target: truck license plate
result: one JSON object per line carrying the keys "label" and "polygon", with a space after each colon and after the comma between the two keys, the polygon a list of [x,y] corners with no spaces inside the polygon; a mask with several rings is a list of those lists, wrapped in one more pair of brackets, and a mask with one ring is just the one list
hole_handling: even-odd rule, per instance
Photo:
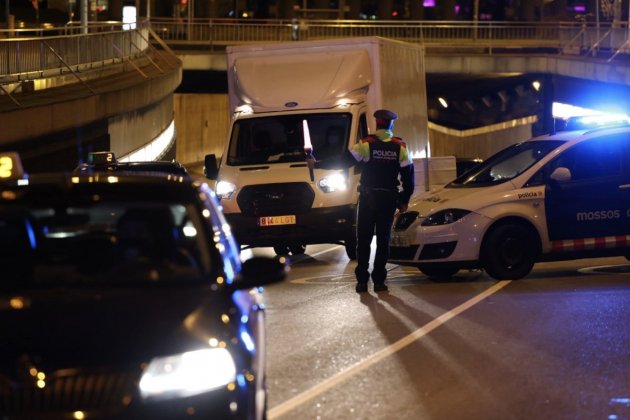
{"label": "truck license plate", "polygon": [[296,224],[296,215],[283,215],[281,216],[268,216],[260,217],[258,221],[258,226],[270,226],[285,225],[289,225]]}

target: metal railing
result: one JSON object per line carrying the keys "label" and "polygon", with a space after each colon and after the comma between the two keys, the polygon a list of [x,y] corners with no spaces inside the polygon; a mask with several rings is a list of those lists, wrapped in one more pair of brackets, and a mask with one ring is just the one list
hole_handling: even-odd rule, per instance
{"label": "metal railing", "polygon": [[14,103],[19,104],[12,93],[25,90],[25,82],[61,76],[70,74],[80,82],[85,84],[86,72],[120,63],[146,55],[146,50],[153,47],[150,41],[150,23],[145,21],[132,28],[120,23],[111,23],[92,25],[88,27],[68,26],[47,29],[3,31],[8,37],[0,39],[0,94],[8,95]]}
{"label": "metal railing", "polygon": [[544,51],[548,53],[615,57],[620,54],[630,54],[628,26],[626,22],[617,24],[605,23],[594,24],[586,22],[528,22],[408,21],[320,20],[304,20],[204,19],[200,18],[188,19],[151,18],[151,27],[170,45],[176,48],[198,48],[222,50],[226,45],[242,43],[277,42],[363,36],[379,36],[412,42],[421,43],[435,52],[467,49],[471,51],[489,54],[521,50]]}
{"label": "metal railing", "polygon": [[51,71],[58,72],[68,71],[72,69],[79,71],[87,66],[92,67],[106,65],[142,55],[149,46],[149,25],[147,21],[132,30],[124,30],[122,25],[114,26],[101,26],[90,28],[89,33],[81,33],[79,28],[62,28],[67,34],[58,34],[62,30],[52,31],[46,31],[46,36],[30,37],[13,37],[0,40],[0,82],[4,83],[24,79],[41,77]]}

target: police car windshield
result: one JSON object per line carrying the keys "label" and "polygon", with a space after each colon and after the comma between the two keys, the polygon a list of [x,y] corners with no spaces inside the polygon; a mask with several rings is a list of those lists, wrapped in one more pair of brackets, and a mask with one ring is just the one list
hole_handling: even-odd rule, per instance
{"label": "police car windshield", "polygon": [[495,185],[508,181],[518,176],[559,146],[565,141],[555,140],[537,140],[519,143],[508,147],[497,153],[448,184],[447,187],[458,188],[464,187],[473,188]]}
{"label": "police car windshield", "polygon": [[37,186],[1,188],[0,209],[0,288],[18,289],[26,287],[43,288],[73,285],[124,286],[130,285],[187,284],[202,282],[212,268],[213,257],[209,252],[200,214],[194,200],[175,196],[167,191],[161,198],[156,189],[140,184],[129,186],[112,184],[84,185],[57,188],[47,184]]}
{"label": "police car windshield", "polygon": [[249,118],[236,121],[233,127],[227,161],[229,165],[260,164],[265,164],[285,162],[303,162],[305,157],[304,152],[304,119],[307,123],[313,153],[317,159],[324,159],[340,155],[347,148],[351,119],[351,113],[323,113],[321,114],[283,115],[269,117]]}

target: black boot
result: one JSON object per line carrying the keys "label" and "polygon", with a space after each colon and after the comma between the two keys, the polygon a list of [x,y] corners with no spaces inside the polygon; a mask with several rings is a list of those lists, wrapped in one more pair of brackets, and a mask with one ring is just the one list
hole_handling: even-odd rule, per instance
{"label": "black boot", "polygon": [[386,283],[374,283],[374,291],[377,292],[383,292],[388,291],[388,289],[387,285],[384,284]]}
{"label": "black boot", "polygon": [[355,289],[357,293],[362,293],[367,292],[368,288],[367,283],[360,282],[356,284],[356,288]]}

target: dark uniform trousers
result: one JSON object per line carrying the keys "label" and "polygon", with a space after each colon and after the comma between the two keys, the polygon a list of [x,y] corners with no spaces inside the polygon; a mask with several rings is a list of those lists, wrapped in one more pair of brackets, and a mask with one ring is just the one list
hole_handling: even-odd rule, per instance
{"label": "dark uniform trousers", "polygon": [[382,189],[361,189],[358,208],[357,225],[357,265],[355,269],[355,273],[358,283],[367,283],[370,276],[368,269],[370,260],[371,244],[374,233],[376,233],[376,251],[372,273],[372,281],[376,284],[384,284],[387,275],[386,266],[389,255],[389,244],[394,216],[396,208],[397,191]]}

